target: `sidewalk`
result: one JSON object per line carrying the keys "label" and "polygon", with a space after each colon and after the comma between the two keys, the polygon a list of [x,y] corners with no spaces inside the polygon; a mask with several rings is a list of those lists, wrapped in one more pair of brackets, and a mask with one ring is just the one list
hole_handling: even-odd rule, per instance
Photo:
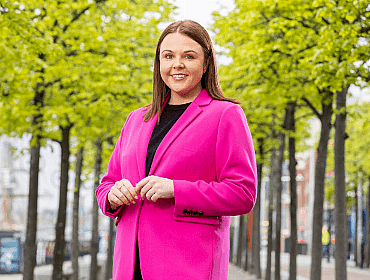
{"label": "sidewalk", "polygon": [[[370,269],[355,267],[354,261],[348,259],[347,264],[347,280],[370,280]],[[297,255],[297,280],[309,280],[310,276],[310,264],[311,260],[310,255]],[[230,263],[229,268],[228,280],[256,280],[255,276]],[[326,259],[322,260],[322,280],[335,280],[335,261],[333,257],[329,264]],[[50,276],[52,272],[52,265],[46,265],[35,268],[35,280],[51,280]],[[289,280],[289,259],[290,257],[288,253],[281,253],[281,280]],[[88,255],[80,259],[81,270],[80,275],[80,280],[88,280],[90,259]],[[19,274],[12,274],[8,275],[4,274],[0,274],[0,280],[23,280],[23,276]],[[263,276],[266,268],[266,258],[267,254],[266,250],[261,250],[261,270]],[[71,261],[64,262],[64,271],[71,271]],[[274,267],[272,267],[272,280],[274,277]],[[272,261],[274,264],[274,252],[272,255]]]}
{"label": "sidewalk", "polygon": [[[50,265],[36,266],[34,273],[34,280],[50,280],[53,271],[53,267],[50,263]],[[88,255],[79,258],[79,264],[80,268],[79,277],[80,280],[89,280],[90,260],[90,255]],[[22,274],[0,274],[0,280],[23,280]],[[63,264],[63,270],[64,274],[72,272],[72,265],[71,261],[65,261]],[[105,259],[104,255],[98,254],[98,262],[100,265],[100,267],[103,267]],[[98,271],[98,280],[102,280],[104,275],[104,271]]]}
{"label": "sidewalk", "polygon": [[[356,267],[354,261],[348,259],[347,264],[347,280],[370,280],[370,269]],[[310,280],[310,267],[311,259],[310,255],[297,255],[297,280]],[[230,263],[229,268],[229,276],[228,280],[251,280],[258,279],[253,275],[252,275],[240,268]],[[332,256],[330,263],[327,262],[327,259],[322,260],[322,280],[335,280],[335,260]],[[281,280],[289,280],[289,267],[290,257],[289,253],[281,253]],[[266,266],[266,261],[267,253],[265,249],[261,253],[261,271],[263,276],[265,274]],[[274,279],[274,267],[272,267],[272,279]],[[274,264],[274,253],[272,253],[272,261]]]}

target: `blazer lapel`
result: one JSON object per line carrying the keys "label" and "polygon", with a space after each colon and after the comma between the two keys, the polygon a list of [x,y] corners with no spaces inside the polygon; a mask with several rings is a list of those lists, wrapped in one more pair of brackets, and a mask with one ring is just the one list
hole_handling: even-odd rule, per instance
{"label": "blazer lapel", "polygon": [[146,162],[147,151],[149,142],[154,128],[158,119],[158,113],[156,113],[154,117],[148,121],[146,122],[143,121],[139,130],[138,131],[138,146],[136,151],[137,155],[136,157],[138,169],[139,169],[139,174],[140,178],[144,178],[145,176]]}
{"label": "blazer lapel", "polygon": [[[153,131],[158,119],[158,113],[156,113],[153,118],[146,122],[142,121],[141,126],[138,131],[138,146],[136,151],[137,157],[136,155],[137,165],[139,170],[139,174],[140,178],[145,178],[146,162],[147,152],[150,139]],[[165,101],[162,106],[161,109],[162,111],[170,96],[169,94],[165,99]]]}
{"label": "blazer lapel", "polygon": [[200,94],[197,97],[189,106],[165,136],[162,141],[159,145],[155,154],[149,173],[151,176],[155,171],[163,156],[169,147],[183,131],[186,128],[201,114],[203,110],[202,107],[208,105],[213,100],[209,96],[206,90],[202,90]]}

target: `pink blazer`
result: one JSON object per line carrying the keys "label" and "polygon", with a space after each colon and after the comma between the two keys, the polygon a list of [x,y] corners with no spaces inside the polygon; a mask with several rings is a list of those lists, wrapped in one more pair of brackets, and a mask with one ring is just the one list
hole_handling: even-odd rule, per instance
{"label": "pink blazer", "polygon": [[122,206],[114,212],[110,211],[107,194],[116,181],[126,178],[135,186],[145,175],[146,154],[149,141],[154,127],[157,121],[157,116],[146,122],[142,121],[146,108],[141,108],[131,113],[127,119],[110,160],[107,173],[96,190],[98,203],[103,213],[112,218],[116,218],[117,234],[114,253],[113,280],[129,280],[133,278],[137,237],[139,246],[141,271],[144,280],[173,280],[177,279],[200,280],[210,279],[227,280],[229,252],[229,230],[230,216],[243,214],[251,211],[255,203],[257,178],[255,154],[252,140],[245,115],[240,106],[226,101],[212,100],[205,89],[199,94],[167,134],[157,149],[149,174],[172,179],[174,183],[174,199],[160,199],[156,202],[141,199],[135,204]]}

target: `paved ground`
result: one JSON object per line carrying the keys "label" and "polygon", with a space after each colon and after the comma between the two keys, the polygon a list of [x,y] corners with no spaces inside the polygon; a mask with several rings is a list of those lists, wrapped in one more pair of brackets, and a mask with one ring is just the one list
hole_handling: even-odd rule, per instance
{"label": "paved ground", "polygon": [[[348,259],[347,264],[347,280],[370,280],[370,269],[363,269],[356,267],[354,261]],[[309,280],[310,276],[310,265],[311,259],[309,255],[298,255],[297,258],[297,280]],[[232,264],[230,264],[229,269],[229,280],[253,280],[257,278]],[[331,258],[331,262],[329,264],[326,259],[322,261],[322,280],[335,280],[335,265],[334,258]],[[289,280],[289,253],[281,253],[281,280]],[[263,276],[266,268],[266,251],[261,251],[261,269]],[[272,272],[272,280],[274,275]],[[274,255],[273,258],[274,261]]]}
{"label": "paved ground", "polygon": [[[353,261],[349,260],[347,263],[347,280],[370,280],[370,269],[363,269],[356,267]],[[298,269],[298,273],[297,280],[309,280],[310,274],[310,264],[311,260],[309,255],[298,255],[297,259]],[[230,263],[228,280],[256,280],[255,276],[251,275],[240,268]],[[332,258],[329,264],[326,259],[322,261],[322,280],[335,280],[335,267],[334,258]],[[48,265],[35,268],[35,280],[50,280],[50,276],[52,271],[52,265]],[[282,253],[281,258],[281,280],[289,280],[289,253]],[[79,263],[83,266],[81,275],[88,275],[88,266],[89,260],[86,255]],[[11,275],[0,275],[0,280],[23,280],[22,275],[16,274]],[[266,264],[266,251],[261,251],[261,269],[264,275]],[[64,269],[67,271],[70,269],[71,263],[66,261]],[[80,280],[88,280],[87,276],[81,276]]]}
{"label": "paved ground", "polygon": [[[35,268],[35,275],[34,280],[51,280],[52,271],[53,269],[52,265],[45,265],[43,266],[39,266]],[[90,255],[79,258],[80,270],[80,275],[79,280],[88,280],[89,271],[90,265]],[[8,275],[0,274],[0,280],[23,280],[23,276],[20,274],[10,274]],[[71,261],[66,261],[63,265],[63,269],[64,273],[72,273],[72,266]],[[98,254],[98,261],[100,265],[104,264],[105,256]],[[104,275],[102,271],[98,271],[98,280],[102,280]]]}

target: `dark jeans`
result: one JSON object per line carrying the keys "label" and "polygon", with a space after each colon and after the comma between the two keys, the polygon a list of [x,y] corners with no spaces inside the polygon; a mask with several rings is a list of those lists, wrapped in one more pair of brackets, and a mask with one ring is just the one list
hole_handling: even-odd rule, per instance
{"label": "dark jeans", "polygon": [[329,250],[329,246],[327,245],[323,245],[323,258],[327,257],[328,258],[329,258],[329,254],[330,254]]}
{"label": "dark jeans", "polygon": [[136,244],[135,261],[134,275],[133,280],[143,280],[142,277],[140,267],[140,261],[139,254],[138,241]]}

